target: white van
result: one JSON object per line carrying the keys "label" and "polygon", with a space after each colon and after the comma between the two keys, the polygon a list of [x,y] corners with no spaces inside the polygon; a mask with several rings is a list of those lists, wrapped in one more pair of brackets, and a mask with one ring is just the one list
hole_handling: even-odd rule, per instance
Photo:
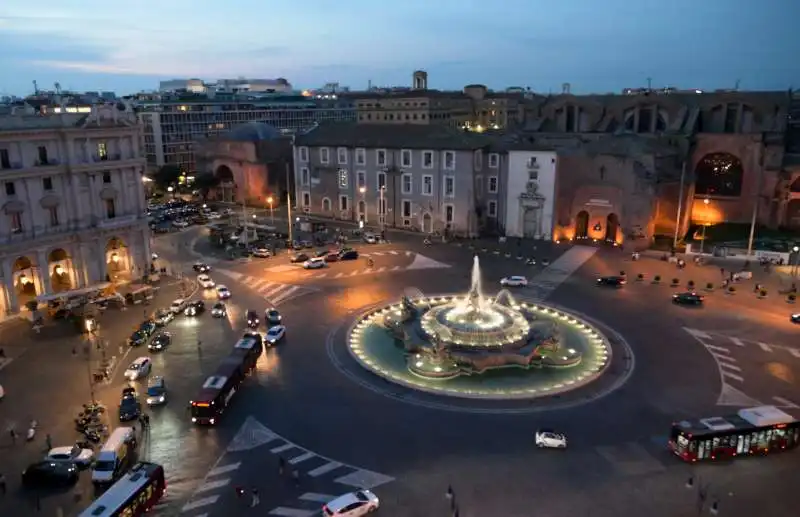
{"label": "white van", "polygon": [[112,483],[125,472],[132,460],[135,452],[136,444],[135,431],[129,427],[121,427],[114,430],[98,454],[92,470],[92,482],[96,484],[108,484]]}

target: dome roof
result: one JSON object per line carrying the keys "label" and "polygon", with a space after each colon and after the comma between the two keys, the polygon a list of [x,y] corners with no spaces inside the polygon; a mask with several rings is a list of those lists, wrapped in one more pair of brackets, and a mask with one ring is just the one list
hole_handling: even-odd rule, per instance
{"label": "dome roof", "polygon": [[268,124],[259,122],[250,122],[235,127],[227,133],[226,138],[230,140],[247,141],[253,142],[267,140],[273,140],[281,137],[280,131],[274,127]]}

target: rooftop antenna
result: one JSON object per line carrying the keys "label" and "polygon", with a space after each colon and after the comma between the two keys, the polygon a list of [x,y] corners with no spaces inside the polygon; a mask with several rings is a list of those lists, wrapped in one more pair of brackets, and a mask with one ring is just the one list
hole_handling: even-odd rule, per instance
{"label": "rooftop antenna", "polygon": [[38,95],[39,93],[38,85],[36,80],[33,80],[34,92],[35,95]]}
{"label": "rooftop antenna", "polygon": [[652,91],[652,78],[648,77],[647,80],[647,87],[648,91]]}
{"label": "rooftop antenna", "polygon": [[61,95],[62,92],[60,83],[59,82],[55,82],[54,86],[57,94]]}
{"label": "rooftop antenna", "polygon": [[735,83],[734,91],[738,91],[740,87],[740,79],[737,79]]}
{"label": "rooftop antenna", "polygon": [[562,84],[562,94],[570,94],[571,87],[570,83],[566,82]]}

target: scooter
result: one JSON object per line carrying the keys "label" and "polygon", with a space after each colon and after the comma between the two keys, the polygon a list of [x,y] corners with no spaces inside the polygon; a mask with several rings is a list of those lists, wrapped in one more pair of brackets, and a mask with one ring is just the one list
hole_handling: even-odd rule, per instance
{"label": "scooter", "polygon": [[32,420],[29,425],[29,427],[26,436],[26,440],[28,441],[32,441],[35,435],[37,427],[38,427],[38,423],[36,420]]}

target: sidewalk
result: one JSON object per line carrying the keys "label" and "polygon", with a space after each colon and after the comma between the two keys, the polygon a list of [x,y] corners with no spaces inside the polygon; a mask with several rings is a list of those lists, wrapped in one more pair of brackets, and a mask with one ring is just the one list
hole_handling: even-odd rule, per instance
{"label": "sidewalk", "polygon": [[[120,368],[129,349],[124,341],[143,319],[158,307],[167,305],[178,296],[179,286],[164,279],[151,304],[124,310],[110,309],[98,317],[99,332],[97,341],[91,347],[87,338],[64,326],[56,325],[52,328],[61,332],[43,330],[41,334],[34,333],[29,323],[22,321],[8,327],[8,322],[0,327],[3,345],[11,361],[5,364],[0,376],[6,395],[0,407],[0,472],[5,474],[8,486],[8,494],[0,499],[0,515],[29,515],[32,511],[28,501],[18,493],[20,472],[29,464],[41,458],[44,452],[46,435],[51,435],[53,446],[69,445],[79,438],[73,427],[73,418],[90,399],[92,374],[102,361],[103,352],[113,368]],[[58,506],[71,510],[76,506],[72,496],[79,493],[84,503],[91,498],[91,488],[84,473],[79,484],[70,492],[45,498],[42,502],[42,514],[54,515]],[[111,400],[107,383],[102,382],[94,385],[96,399],[113,408],[117,400]],[[38,421],[36,436],[32,442],[25,442],[24,435],[32,418]],[[10,433],[11,428],[16,430],[18,437],[16,443],[12,443]],[[96,348],[97,342],[106,343],[102,349]]]}

